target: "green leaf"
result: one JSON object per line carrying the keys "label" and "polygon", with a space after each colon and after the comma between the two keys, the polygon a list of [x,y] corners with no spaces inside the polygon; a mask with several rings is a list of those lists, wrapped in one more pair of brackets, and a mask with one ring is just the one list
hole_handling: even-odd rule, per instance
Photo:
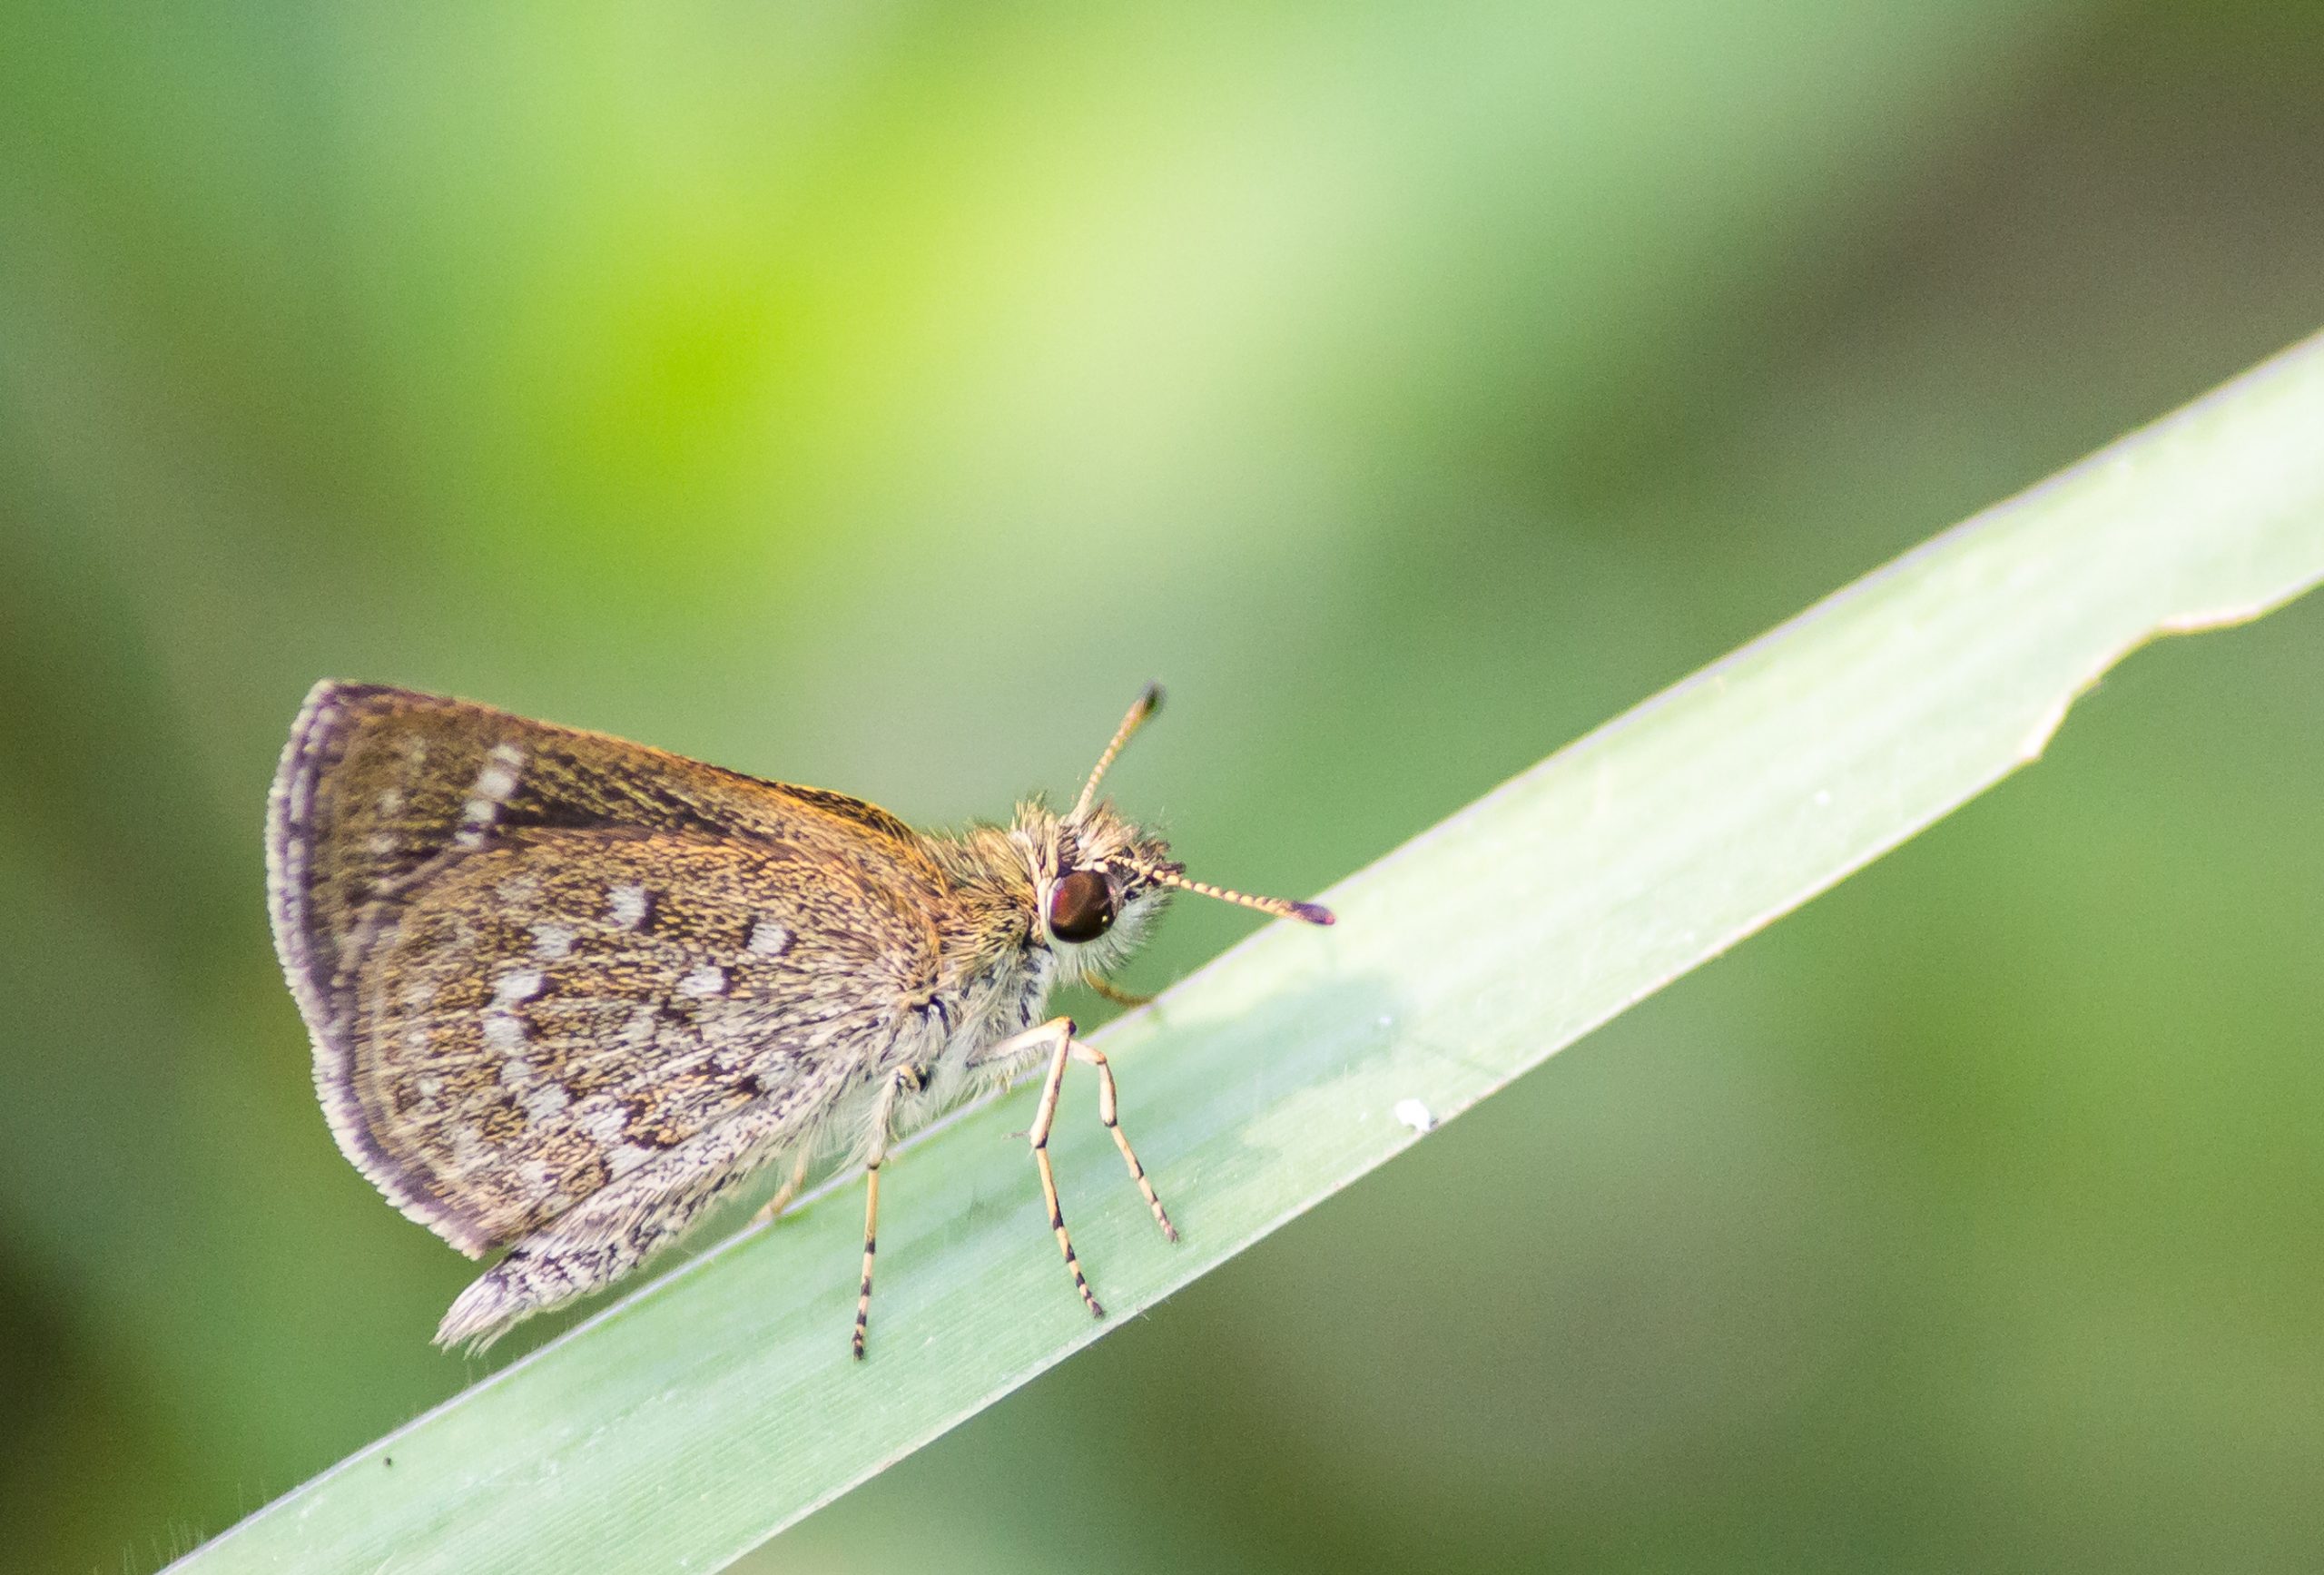
{"label": "green leaf", "polygon": [[1339,1189],[1642,996],[1723,950],[2037,756],[2076,695],[2146,639],[2252,618],[2324,577],[2324,346],[2313,339],[2192,406],[1935,539],[1527,773],[1331,891],[1335,929],[1275,924],[1100,1036],[1121,1077],[1124,1120],[1185,1234],[1177,1247],[1162,1243],[1096,1117],[1093,1082],[1076,1068],[1053,1145],[1068,1218],[1112,1324],[1093,1324],[1074,1297],[1048,1232],[1024,1143],[1034,1090],[1023,1088],[911,1147],[887,1173],[871,1361],[847,1356],[861,1217],[853,1189],[832,1190],[769,1231],[747,1233],[615,1306],[262,1511],[178,1565],[184,1570],[655,1570],[717,1568]]}

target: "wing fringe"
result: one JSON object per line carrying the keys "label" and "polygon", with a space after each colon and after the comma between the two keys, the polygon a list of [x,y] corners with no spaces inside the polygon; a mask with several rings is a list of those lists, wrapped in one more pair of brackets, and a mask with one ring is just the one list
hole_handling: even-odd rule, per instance
{"label": "wing fringe", "polygon": [[390,1156],[374,1135],[355,1085],[351,1043],[352,996],[342,983],[338,949],[315,925],[312,901],[320,778],[345,750],[348,732],[369,701],[427,703],[429,697],[382,686],[324,680],[310,690],[293,727],[270,793],[266,842],[270,918],[279,957],[313,1044],[313,1083],[333,1137],[344,1157],[402,1213],[472,1257],[482,1257],[497,1244],[443,1199],[412,1168]]}

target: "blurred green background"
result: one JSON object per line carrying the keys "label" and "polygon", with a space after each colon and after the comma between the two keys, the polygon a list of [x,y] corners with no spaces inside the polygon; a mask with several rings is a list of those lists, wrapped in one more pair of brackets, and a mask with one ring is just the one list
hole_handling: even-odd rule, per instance
{"label": "blurred green background", "polygon": [[[354,7],[275,3],[33,8],[10,0],[0,82],[0,1568],[143,1571],[478,1375],[427,1340],[469,1265],[382,1204],[331,1147],[264,928],[259,822],[276,750],[306,685],[327,674],[441,688],[954,822],[1073,784],[1140,681],[1167,678],[1176,699],[1114,784],[1212,879],[1305,894],[1834,586],[2324,323],[2324,10],[2309,0],[2179,6],[1999,0],[1334,6],[859,4]],[[753,1570],[2313,1570],[2324,1564],[2323,604],[2139,655],[2077,712],[2044,763],[756,1556]],[[1164,982],[1248,928],[1247,914],[1186,906],[1131,978]]]}

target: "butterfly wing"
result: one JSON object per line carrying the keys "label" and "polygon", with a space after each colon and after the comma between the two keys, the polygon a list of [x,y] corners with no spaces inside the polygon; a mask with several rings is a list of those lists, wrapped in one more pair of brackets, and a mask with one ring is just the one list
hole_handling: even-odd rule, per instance
{"label": "butterfly wing", "polygon": [[473,1256],[521,1238],[629,1176],[661,1171],[695,1138],[730,1121],[755,1134],[753,1151],[720,1161],[739,1167],[813,1122],[900,1031],[936,976],[936,940],[929,917],[942,880],[917,833],[883,811],[843,796],[761,781],[625,742],[412,691],[327,683],[313,691],[296,725],[270,802],[270,902],[279,951],[315,1043],[317,1088],[341,1150],[399,1207]]}

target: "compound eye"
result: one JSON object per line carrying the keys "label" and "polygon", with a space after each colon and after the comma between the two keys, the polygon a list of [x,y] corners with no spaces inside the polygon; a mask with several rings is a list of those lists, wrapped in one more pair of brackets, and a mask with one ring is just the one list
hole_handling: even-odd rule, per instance
{"label": "compound eye", "polygon": [[1069,872],[1055,885],[1049,906],[1048,921],[1052,935],[1061,941],[1078,944],[1093,940],[1104,933],[1115,920],[1116,911],[1110,885],[1103,874],[1088,869]]}

